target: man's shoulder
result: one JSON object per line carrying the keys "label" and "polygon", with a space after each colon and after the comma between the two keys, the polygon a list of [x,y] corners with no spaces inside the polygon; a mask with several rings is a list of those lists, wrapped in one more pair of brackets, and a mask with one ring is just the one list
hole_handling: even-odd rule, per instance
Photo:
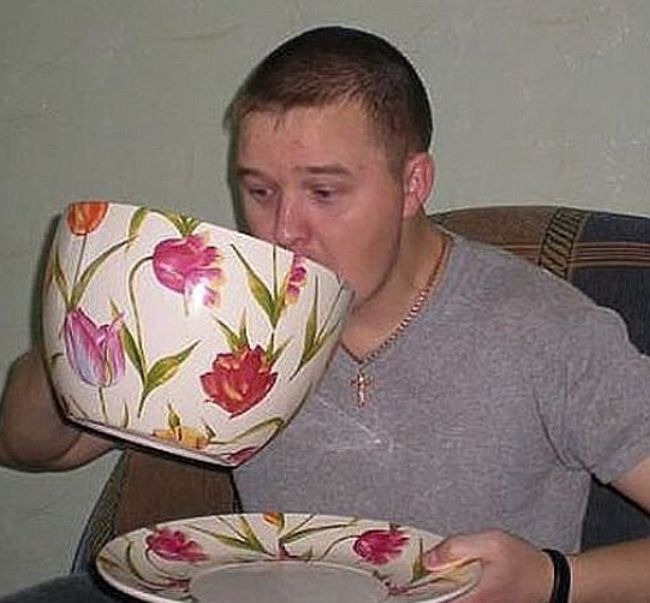
{"label": "man's shoulder", "polygon": [[601,307],[570,283],[525,259],[496,247],[458,237],[455,241],[460,258],[456,268],[463,272],[458,281],[458,295],[465,300],[471,300],[483,322],[492,320],[519,329],[523,327],[537,325],[542,328],[564,330],[570,325],[577,325],[614,313]]}

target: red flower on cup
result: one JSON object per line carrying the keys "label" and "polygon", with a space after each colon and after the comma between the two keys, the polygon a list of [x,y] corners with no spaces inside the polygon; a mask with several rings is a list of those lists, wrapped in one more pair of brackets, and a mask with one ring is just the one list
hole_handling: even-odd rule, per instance
{"label": "red flower on cup", "polygon": [[107,212],[108,204],[106,201],[98,200],[85,200],[73,203],[68,206],[65,215],[66,221],[72,233],[78,235],[86,235],[95,230],[100,224]]}
{"label": "red flower on cup", "polygon": [[202,386],[210,401],[215,403],[233,416],[244,413],[260,402],[268,393],[273,386],[277,378],[277,373],[271,373],[269,362],[264,353],[263,349],[258,345],[252,350],[246,345],[235,353],[224,353],[217,355],[212,365],[212,371],[200,376]]}
{"label": "red flower on cup", "polygon": [[207,237],[197,234],[191,234],[183,238],[167,239],[157,244],[153,254],[153,267],[157,280],[164,286],[176,292],[183,294],[185,300],[208,306],[217,304],[219,300],[218,288],[223,280],[223,273],[219,265],[221,261],[221,256],[217,248],[207,244]]}
{"label": "red flower on cup", "polygon": [[245,462],[254,456],[259,449],[259,446],[249,446],[239,450],[229,453],[225,455],[227,462],[234,465],[238,465]]}
{"label": "red flower on cup", "polygon": [[206,560],[208,557],[197,542],[187,537],[186,534],[179,530],[173,530],[167,527],[156,528],[153,533],[148,535],[145,540],[147,547],[147,551],[151,551],[160,557],[168,561],[182,561],[192,563]]}
{"label": "red flower on cup", "polygon": [[119,334],[122,319],[120,315],[110,323],[98,325],[79,308],[73,308],[64,318],[63,331],[66,355],[73,370],[85,383],[101,388],[108,387],[115,383],[125,374],[125,358]]}
{"label": "red flower on cup", "polygon": [[353,550],[364,560],[376,565],[382,565],[399,556],[403,548],[407,543],[409,539],[407,535],[399,528],[395,526],[391,526],[389,530],[377,529],[368,530],[358,536],[353,545]]}

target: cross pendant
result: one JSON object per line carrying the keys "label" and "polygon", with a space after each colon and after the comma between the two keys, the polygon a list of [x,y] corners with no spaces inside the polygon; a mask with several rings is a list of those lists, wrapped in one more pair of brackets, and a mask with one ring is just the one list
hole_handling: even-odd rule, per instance
{"label": "cross pendant", "polygon": [[357,405],[359,409],[364,406],[368,398],[368,389],[371,385],[372,379],[364,373],[363,368],[360,367],[357,372],[356,378],[352,380],[352,385],[356,386]]}

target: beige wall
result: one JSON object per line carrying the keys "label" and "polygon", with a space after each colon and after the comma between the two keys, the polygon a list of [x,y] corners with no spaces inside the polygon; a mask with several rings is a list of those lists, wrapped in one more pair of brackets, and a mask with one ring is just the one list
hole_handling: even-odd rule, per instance
{"label": "beige wall", "polygon": [[[351,2],[346,0],[0,0],[0,273],[4,289],[0,323],[0,380],[14,357],[29,345],[30,303],[42,243],[51,222],[67,200],[88,196],[101,196],[174,206],[225,225],[234,224],[223,174],[227,142],[217,123],[233,90],[258,57],[289,34],[316,23],[339,22],[366,27],[389,36],[410,55],[432,89],[438,124],[435,146],[439,178],[432,206],[444,208],[500,203],[560,203],[650,215],[650,76],[650,3],[643,0],[443,0]],[[65,475],[27,475],[0,469],[0,594],[67,570],[81,526],[115,458],[111,456],[91,466]]]}

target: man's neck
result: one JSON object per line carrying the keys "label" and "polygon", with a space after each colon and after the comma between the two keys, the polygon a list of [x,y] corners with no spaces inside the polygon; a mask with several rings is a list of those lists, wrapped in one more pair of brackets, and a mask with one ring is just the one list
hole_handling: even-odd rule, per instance
{"label": "man's neck", "polygon": [[[398,258],[387,280],[375,294],[352,312],[346,325],[343,336],[343,344],[350,354],[359,359],[366,357],[383,343],[409,314],[414,304],[430,280],[432,273],[443,260],[447,235],[431,225],[423,214],[406,228],[400,247]],[[438,281],[441,273],[434,279]]]}

